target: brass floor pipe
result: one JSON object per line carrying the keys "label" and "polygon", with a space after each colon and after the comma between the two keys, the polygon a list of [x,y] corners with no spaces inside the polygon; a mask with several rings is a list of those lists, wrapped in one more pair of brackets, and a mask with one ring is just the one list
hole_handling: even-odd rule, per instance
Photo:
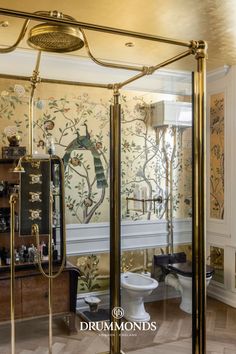
{"label": "brass floor pipe", "polygon": [[206,104],[206,56],[204,52],[199,54],[197,61],[199,80],[199,100],[198,104],[199,110],[199,143],[200,141],[199,150],[199,261],[198,265],[199,269],[199,291],[198,295],[199,299],[199,305],[198,309],[199,313],[199,327],[200,353],[205,354],[206,352],[206,248],[206,212],[206,173],[205,175],[206,167],[206,150],[206,134],[205,136],[206,128],[206,112],[205,108]]}
{"label": "brass floor pipe", "polygon": [[11,276],[10,283],[10,304],[11,330],[11,354],[15,354],[15,256],[14,252],[15,246],[15,205],[18,198],[18,194],[12,194],[10,197],[10,202],[9,200],[10,206],[10,272]]}
{"label": "brass floor pipe", "polygon": [[115,308],[120,308],[121,304],[120,288],[121,256],[121,197],[120,193],[121,187],[121,116],[121,107],[119,103],[119,93],[116,89],[114,92],[114,102],[111,107],[110,122],[110,158],[111,162],[110,177],[110,275],[111,273],[110,282],[110,322],[113,327],[111,331],[110,344],[110,354],[121,354],[121,345],[120,330],[115,326],[120,325],[120,319],[112,315]]}
{"label": "brass floor pipe", "polygon": [[193,273],[195,276],[193,282],[193,354],[206,354],[206,318],[205,314],[206,308],[206,264],[205,257],[206,253],[205,249],[206,239],[206,201],[205,184],[206,144],[205,142],[206,138],[205,131],[206,133],[206,95],[206,44],[202,41],[202,48],[196,53],[197,65],[197,71],[194,75],[194,92],[193,96],[194,106],[193,143]]}
{"label": "brass floor pipe", "polygon": [[49,230],[50,230],[49,235],[49,251],[48,255],[49,259],[48,263],[49,267],[48,271],[49,275],[48,281],[49,293],[48,301],[49,311],[49,333],[48,340],[49,354],[52,354],[52,346],[53,338],[52,325],[53,305],[53,277],[52,279],[53,271],[53,266],[52,261],[53,263],[52,254],[52,235],[53,211],[53,199],[52,190],[50,193],[50,212],[49,223],[50,221]]}

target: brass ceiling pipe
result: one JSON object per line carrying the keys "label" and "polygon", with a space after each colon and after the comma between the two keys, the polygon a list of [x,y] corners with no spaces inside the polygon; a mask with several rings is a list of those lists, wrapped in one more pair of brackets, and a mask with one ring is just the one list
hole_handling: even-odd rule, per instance
{"label": "brass ceiling pipe", "polygon": [[[69,52],[81,49],[84,45],[83,36],[78,26],[74,27],[70,25],[57,24],[45,22],[35,26],[30,30],[29,35],[27,42],[30,47],[43,51],[52,52],[62,53]],[[14,51],[25,36],[30,21],[28,18],[24,23],[19,36],[15,43],[11,46],[6,48],[0,48],[0,53],[8,53]],[[34,15],[43,16],[48,18],[63,18],[69,21],[76,21],[73,17],[63,14],[57,11],[37,11]]]}
{"label": "brass ceiling pipe", "polygon": [[0,14],[7,16],[11,16],[21,18],[27,18],[31,20],[40,21],[44,21],[49,23],[60,24],[65,24],[79,27],[85,29],[113,34],[118,35],[133,37],[151,41],[164,43],[181,46],[192,48],[192,45],[191,41],[183,41],[176,39],[171,39],[164,37],[152,35],[144,33],[126,30],[110,27],[93,24],[83,22],[64,18],[54,18],[39,14],[40,12],[36,13],[32,13],[3,8],[0,8]]}
{"label": "brass ceiling pipe", "polygon": [[24,37],[28,28],[28,26],[30,22],[31,21],[27,19],[24,23],[18,38],[15,43],[11,46],[10,47],[0,48],[0,53],[9,53],[15,50],[20,43]]}
{"label": "brass ceiling pipe", "polygon": [[120,69],[136,71],[142,71],[144,70],[144,66],[137,66],[121,64],[117,64],[109,62],[105,62],[98,59],[94,57],[94,56],[91,52],[87,38],[83,29],[79,29],[82,33],[84,38],[84,42],[85,48],[90,58],[97,64],[104,67]]}
{"label": "brass ceiling pipe", "polygon": [[117,85],[119,89],[130,83],[139,79],[147,75],[151,75],[157,70],[174,62],[179,60],[192,54],[192,50],[188,50],[175,56],[161,63],[154,66],[148,67],[144,67],[144,68],[143,72],[136,75],[132,77],[121,83],[117,84]]}

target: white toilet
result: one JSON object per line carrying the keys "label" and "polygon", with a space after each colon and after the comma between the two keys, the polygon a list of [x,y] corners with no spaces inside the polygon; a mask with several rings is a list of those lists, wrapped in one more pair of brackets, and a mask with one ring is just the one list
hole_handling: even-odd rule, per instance
{"label": "white toilet", "polygon": [[144,305],[144,298],[151,294],[154,289],[158,287],[158,282],[154,279],[148,276],[143,275],[137,273],[127,272],[121,274],[122,301],[121,301],[124,312],[124,318],[129,321],[138,322],[145,322],[150,320],[150,315],[146,311]]}
{"label": "white toilet", "polygon": [[[192,314],[192,266],[191,262],[186,262],[182,263],[169,264],[168,268],[172,271],[166,276],[165,281],[166,284],[174,287],[175,289],[180,291],[182,298],[180,306],[180,309],[187,313]],[[206,270],[206,288],[209,284],[211,279],[214,272],[213,268],[207,265]]]}

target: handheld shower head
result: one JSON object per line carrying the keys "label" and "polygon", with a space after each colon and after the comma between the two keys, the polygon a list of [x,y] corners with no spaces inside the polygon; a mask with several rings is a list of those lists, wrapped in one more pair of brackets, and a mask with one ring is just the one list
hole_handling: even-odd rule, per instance
{"label": "handheld shower head", "polygon": [[[29,32],[29,36],[27,41],[29,46],[35,49],[42,51],[51,52],[64,53],[73,51],[81,49],[84,45],[84,39],[82,34],[78,27],[74,27],[69,25],[48,23],[43,23],[33,27]],[[70,19],[74,19],[68,15],[64,15],[56,11],[46,13],[49,17],[53,17]]]}

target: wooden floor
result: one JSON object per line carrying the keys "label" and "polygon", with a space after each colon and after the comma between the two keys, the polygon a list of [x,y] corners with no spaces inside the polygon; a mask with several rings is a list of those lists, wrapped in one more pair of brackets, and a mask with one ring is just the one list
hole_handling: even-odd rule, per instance
{"label": "wooden floor", "polygon": [[[122,349],[128,354],[191,354],[191,316],[185,313],[179,309],[179,299],[168,300],[151,303],[146,305],[147,310],[151,315],[151,321],[156,321],[158,326],[157,331],[151,332],[138,331],[122,333]],[[233,308],[212,299],[208,299],[207,314],[207,354],[236,354],[236,309]],[[69,335],[64,325],[62,320],[58,319],[53,322],[53,354],[93,354],[101,352],[105,352],[109,350],[109,337],[107,333],[99,333],[93,331],[79,332],[74,335]],[[47,354],[48,339],[47,335],[48,329],[47,319],[42,319],[21,322],[16,324],[16,354]],[[0,325],[0,354],[10,354],[10,329],[9,325]]]}

